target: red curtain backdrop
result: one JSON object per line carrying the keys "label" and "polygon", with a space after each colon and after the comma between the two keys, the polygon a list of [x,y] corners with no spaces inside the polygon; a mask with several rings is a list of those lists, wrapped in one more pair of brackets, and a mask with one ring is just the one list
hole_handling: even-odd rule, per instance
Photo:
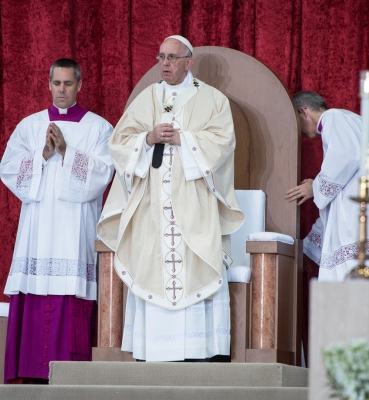
{"label": "red curtain backdrop", "polygon": [[[315,90],[325,97],[330,107],[337,107],[359,112],[358,79],[360,69],[369,69],[369,0],[363,0],[196,0],[59,0],[0,0],[1,13],[0,28],[0,151],[2,155],[9,137],[18,122],[25,116],[49,107],[51,98],[48,88],[49,66],[60,57],[72,57],[82,65],[83,85],[79,98],[80,105],[101,115],[114,125],[120,117],[132,88],[154,63],[160,43],[168,35],[181,34],[187,37],[194,46],[212,45],[229,47],[250,54],[273,70],[292,93],[301,90]],[[3,289],[11,261],[19,214],[19,201],[0,183],[1,264],[0,269],[0,294]],[[6,296],[0,295],[0,301],[7,301]]]}

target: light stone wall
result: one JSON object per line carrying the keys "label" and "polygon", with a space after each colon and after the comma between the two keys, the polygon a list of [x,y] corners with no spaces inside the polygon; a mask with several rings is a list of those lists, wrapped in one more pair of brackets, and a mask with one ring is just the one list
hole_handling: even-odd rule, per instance
{"label": "light stone wall", "polygon": [[358,338],[364,338],[369,340],[369,281],[357,280],[349,281],[338,283],[312,281],[310,288],[310,318],[309,341],[309,400],[326,400],[331,399],[329,385],[325,372],[322,360],[322,350],[325,346]]}

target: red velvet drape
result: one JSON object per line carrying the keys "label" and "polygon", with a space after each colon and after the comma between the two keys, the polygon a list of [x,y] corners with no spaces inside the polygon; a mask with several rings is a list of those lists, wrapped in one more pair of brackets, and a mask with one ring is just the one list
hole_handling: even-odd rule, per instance
{"label": "red velvet drape", "polygon": [[[146,71],[154,65],[157,52],[162,39],[171,34],[181,34],[187,37],[194,46],[212,45],[229,47],[252,55],[272,69],[291,92],[308,89],[320,92],[331,107],[340,107],[359,112],[358,87],[359,70],[369,68],[369,0],[363,0],[194,0],[150,1],[146,0],[0,0],[1,13],[0,60],[1,89],[0,94],[0,154],[4,151],[7,140],[18,122],[27,115],[48,107],[51,98],[48,88],[48,68],[59,57],[72,57],[81,64],[83,72],[83,86],[79,98],[81,105],[103,116],[114,125],[120,117],[131,90]],[[0,269],[0,294],[2,292],[11,259],[19,213],[19,203],[4,186],[0,183],[0,214],[2,261]],[[0,300],[6,301],[6,296],[0,296]]]}

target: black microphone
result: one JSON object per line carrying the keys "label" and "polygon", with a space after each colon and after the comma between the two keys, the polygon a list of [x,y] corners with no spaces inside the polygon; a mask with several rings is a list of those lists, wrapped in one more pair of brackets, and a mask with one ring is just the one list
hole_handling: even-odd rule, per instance
{"label": "black microphone", "polygon": [[165,144],[166,143],[156,143],[154,149],[152,161],[152,167],[154,168],[158,168],[161,166],[162,162]]}

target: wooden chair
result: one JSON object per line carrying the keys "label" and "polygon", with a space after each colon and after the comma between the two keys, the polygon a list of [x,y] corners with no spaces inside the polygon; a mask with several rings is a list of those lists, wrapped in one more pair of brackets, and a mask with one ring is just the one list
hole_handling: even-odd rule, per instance
{"label": "wooden chair", "polygon": [[[295,240],[292,246],[281,242],[248,242],[245,246],[251,255],[252,283],[230,283],[231,313],[231,359],[235,362],[279,362],[292,365],[301,365],[301,308],[302,246],[299,237],[299,211],[295,203],[289,203],[284,200],[285,191],[298,184],[300,171],[300,130],[298,120],[289,93],[273,72],[254,58],[238,51],[226,48],[205,46],[194,49],[195,62],[192,71],[193,75],[224,93],[230,101],[236,132],[235,189],[262,189],[267,195],[266,220],[266,231],[282,233],[290,236]],[[99,274],[99,332],[98,347],[94,349],[94,360],[120,359],[125,360],[133,359],[129,355],[120,352],[123,325],[121,317],[125,310],[123,285],[112,269],[113,257],[108,248],[98,241],[95,249],[100,253]],[[127,102],[127,107],[144,88],[160,79],[159,66],[155,65],[138,83]]]}

